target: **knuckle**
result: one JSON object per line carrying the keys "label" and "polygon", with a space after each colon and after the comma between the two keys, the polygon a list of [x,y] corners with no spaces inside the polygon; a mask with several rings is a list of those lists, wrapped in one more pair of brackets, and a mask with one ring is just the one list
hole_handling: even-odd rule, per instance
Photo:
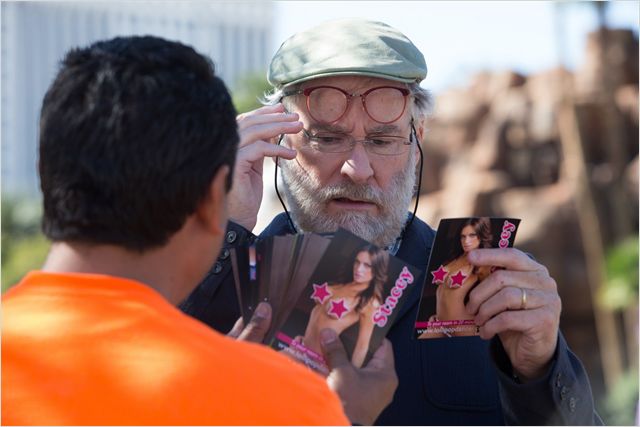
{"label": "knuckle", "polygon": [[555,326],[556,322],[556,316],[551,312],[547,311],[548,315],[544,315],[543,318],[541,322],[544,328],[544,330],[550,330]]}
{"label": "knuckle", "polygon": [[506,284],[508,280],[508,273],[507,271],[503,269],[499,269],[499,270],[494,271],[492,275],[493,279],[496,283],[502,287],[504,287]]}
{"label": "knuckle", "polygon": [[500,291],[504,296],[505,299],[509,301],[519,301],[522,295],[522,291],[518,288],[517,287],[509,286]]}
{"label": "knuckle", "polygon": [[537,264],[539,265],[539,272],[545,277],[549,276],[549,271],[547,267],[541,264]]}
{"label": "knuckle", "polygon": [[501,330],[507,329],[507,330],[511,329],[513,324],[514,320],[513,312],[506,311],[499,314],[501,315],[496,316],[496,324]]}
{"label": "knuckle", "polygon": [[483,304],[478,310],[477,321],[482,324],[486,322],[486,319],[490,318],[489,317],[489,309],[486,304]]}
{"label": "knuckle", "polygon": [[554,310],[554,312],[558,313],[558,316],[561,312],[562,310],[562,302],[560,297],[558,296],[560,295],[555,294],[552,301],[552,306]]}

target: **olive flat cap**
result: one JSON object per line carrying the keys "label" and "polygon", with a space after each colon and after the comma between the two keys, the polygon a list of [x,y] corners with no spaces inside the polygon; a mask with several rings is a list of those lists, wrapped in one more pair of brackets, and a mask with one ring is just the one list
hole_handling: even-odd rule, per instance
{"label": "olive flat cap", "polygon": [[418,49],[404,34],[384,23],[362,19],[351,18],[328,21],[310,29],[293,35],[282,44],[272,59],[267,77],[269,83],[278,88],[317,78],[344,75],[358,75],[382,78],[408,83],[419,82],[427,76],[427,68],[424,57]]}

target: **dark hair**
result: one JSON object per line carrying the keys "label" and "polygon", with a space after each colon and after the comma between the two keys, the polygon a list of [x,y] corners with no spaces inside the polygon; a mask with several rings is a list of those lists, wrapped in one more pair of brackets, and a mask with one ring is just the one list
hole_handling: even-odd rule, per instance
{"label": "dark hair", "polygon": [[[171,235],[180,229],[206,195],[213,178],[222,165],[233,167],[239,138],[235,119],[236,113],[225,85],[215,74],[212,63],[189,46],[155,37],[121,37],[95,43],[86,48],[70,50],[63,61],[61,69],[44,98],[41,115],[39,172],[44,200],[43,232],[53,241],[75,241],[117,245],[140,251],[165,244]],[[227,184],[227,191],[231,184],[232,169]]]}
{"label": "dark hair", "polygon": [[451,250],[447,259],[443,264],[445,265],[454,260],[464,253],[460,240],[460,236],[464,228],[468,226],[472,226],[480,241],[480,248],[490,248],[492,243],[492,238],[490,221],[488,217],[481,217],[479,218],[470,218],[462,223],[458,228],[455,235],[455,240]]}
{"label": "dark hair", "polygon": [[[358,254],[365,252],[369,253],[371,259],[372,279],[368,287],[358,294],[358,303],[355,308],[355,311],[358,312],[366,306],[371,298],[375,298],[379,301],[382,301],[382,290],[387,278],[388,261],[389,257],[388,252],[373,245],[366,245],[355,251],[353,256],[354,262]],[[341,284],[349,282],[353,280],[353,264],[351,264],[348,274],[350,278],[340,282]],[[339,283],[331,283],[334,285]]]}

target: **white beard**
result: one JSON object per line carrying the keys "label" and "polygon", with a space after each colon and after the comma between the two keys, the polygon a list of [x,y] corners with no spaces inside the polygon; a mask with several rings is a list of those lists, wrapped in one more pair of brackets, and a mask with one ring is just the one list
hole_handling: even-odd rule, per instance
{"label": "white beard", "polygon": [[[342,182],[331,186],[321,187],[317,179],[301,168],[295,160],[279,162],[282,170],[283,191],[291,211],[291,217],[298,231],[319,233],[332,232],[341,227],[380,247],[392,245],[400,234],[407,219],[407,211],[413,195],[416,182],[415,163],[415,150],[412,149],[405,167],[400,172],[393,176],[389,188],[386,192],[378,188],[355,184],[347,178]],[[377,204],[379,211],[378,215],[359,211],[343,211],[330,215],[327,210],[329,202],[336,198],[344,198],[367,201]]]}

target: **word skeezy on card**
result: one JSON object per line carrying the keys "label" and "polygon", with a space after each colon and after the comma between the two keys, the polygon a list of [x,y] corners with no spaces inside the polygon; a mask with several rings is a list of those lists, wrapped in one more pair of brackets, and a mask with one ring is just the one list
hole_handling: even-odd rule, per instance
{"label": "word skeezy on card", "polygon": [[430,256],[415,326],[415,336],[419,339],[446,338],[478,335],[478,327],[474,324],[473,316],[466,312],[465,307],[471,290],[498,267],[474,267],[467,259],[467,255],[471,250],[481,248],[501,248],[512,247],[520,220],[511,218],[467,218],[445,219],[440,221]]}

